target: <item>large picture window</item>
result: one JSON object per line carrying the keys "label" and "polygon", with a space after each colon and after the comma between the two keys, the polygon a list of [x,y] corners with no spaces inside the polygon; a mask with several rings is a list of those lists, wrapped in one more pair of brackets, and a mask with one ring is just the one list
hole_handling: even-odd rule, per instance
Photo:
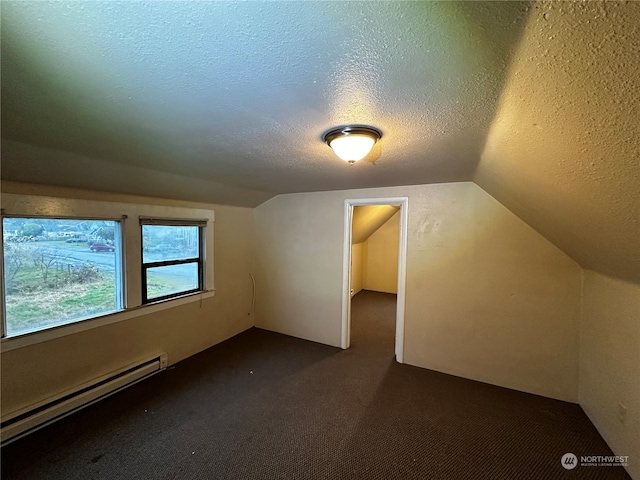
{"label": "large picture window", "polygon": [[115,220],[102,220],[14,217],[4,217],[2,221],[3,243],[4,301],[6,336],[14,336],[72,323],[118,311],[123,308],[122,282],[121,235],[120,222]]}
{"label": "large picture window", "polygon": [[142,302],[146,304],[204,290],[204,232],[207,221],[141,219],[142,243]]}

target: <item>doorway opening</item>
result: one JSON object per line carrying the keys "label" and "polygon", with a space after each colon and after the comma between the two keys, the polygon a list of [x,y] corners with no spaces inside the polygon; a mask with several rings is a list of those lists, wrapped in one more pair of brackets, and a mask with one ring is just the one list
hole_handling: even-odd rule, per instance
{"label": "doorway opening", "polygon": [[[353,268],[352,267],[352,246],[354,242],[354,208],[374,206],[387,207],[378,210],[385,213],[374,213],[374,209],[370,210],[372,216],[377,216],[383,219],[382,223],[388,221],[392,216],[397,214],[399,223],[398,231],[397,266],[397,289],[395,333],[395,358],[398,363],[403,363],[404,337],[404,320],[406,269],[408,197],[395,197],[393,198],[358,199],[345,199],[344,230],[343,265],[342,331],[341,336],[341,345],[343,349],[349,348],[351,341],[351,297]],[[358,227],[356,233],[361,238],[373,234],[367,230],[376,230],[382,225],[377,222],[371,222],[370,226],[363,230]],[[389,216],[384,219],[385,214]]]}

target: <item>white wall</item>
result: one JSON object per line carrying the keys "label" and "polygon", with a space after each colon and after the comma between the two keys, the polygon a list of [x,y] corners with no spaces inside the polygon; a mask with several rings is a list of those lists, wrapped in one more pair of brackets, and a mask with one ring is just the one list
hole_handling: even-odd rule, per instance
{"label": "white wall", "polygon": [[[640,286],[586,270],[584,274],[583,316],[581,328],[579,403],[609,445],[617,455],[629,455],[629,472],[633,478],[640,479]],[[627,408],[624,424],[618,417],[619,402]]]}
{"label": "white wall", "polygon": [[258,286],[256,324],[260,327],[335,346],[340,346],[344,202],[345,198],[409,197],[408,244],[404,357],[406,363],[563,400],[578,401],[578,356],[581,267],[473,183],[457,183],[344,191],[280,195],[257,207],[254,212],[256,238],[255,273]]}
{"label": "white wall", "polygon": [[253,316],[247,316],[251,301],[251,283],[250,279],[253,230],[252,209],[204,204],[193,204],[130,196],[102,194],[78,190],[41,187],[15,184],[3,184],[3,193],[26,193],[131,203],[140,203],[214,209],[216,215],[214,244],[215,296],[184,305],[36,344],[8,351],[2,351],[1,362],[2,416],[40,401],[152,354],[166,351],[171,365],[253,326]]}
{"label": "white wall", "polygon": [[397,294],[398,276],[399,235],[400,213],[397,212],[367,239],[365,251],[366,255],[364,260],[365,264],[364,273],[363,288],[367,290]]}
{"label": "white wall", "polygon": [[363,274],[364,252],[364,243],[360,243],[356,244],[352,244],[351,253],[351,289],[354,295],[361,291],[363,288]]}

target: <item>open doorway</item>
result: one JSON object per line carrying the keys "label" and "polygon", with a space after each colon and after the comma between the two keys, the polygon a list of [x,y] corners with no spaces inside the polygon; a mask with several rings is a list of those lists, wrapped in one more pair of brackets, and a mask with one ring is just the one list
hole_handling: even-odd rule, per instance
{"label": "open doorway", "polygon": [[[357,244],[364,244],[364,239],[369,237],[396,214],[398,223],[397,232],[398,237],[397,248],[397,277],[395,289],[389,286],[389,279],[385,277],[384,273],[369,281],[378,282],[380,290],[397,291],[395,323],[395,356],[397,362],[403,363],[405,290],[408,201],[407,196],[397,198],[361,199],[345,199],[343,273],[342,332],[342,338],[341,345],[343,349],[349,348],[351,341],[351,308],[352,286],[354,291],[363,287],[353,280],[354,271],[353,260],[356,260],[356,270],[358,258],[352,258],[361,254],[358,249],[367,248],[363,245],[352,249],[355,238]],[[359,207],[371,207],[378,206],[379,208],[358,212],[365,215],[356,216],[356,222],[361,217],[373,217],[374,221],[365,221],[365,226],[357,225],[354,232],[354,208]]]}

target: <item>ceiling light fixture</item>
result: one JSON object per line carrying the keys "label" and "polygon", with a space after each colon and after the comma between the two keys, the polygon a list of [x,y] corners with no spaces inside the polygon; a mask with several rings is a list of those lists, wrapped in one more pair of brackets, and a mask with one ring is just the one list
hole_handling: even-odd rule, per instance
{"label": "ceiling light fixture", "polygon": [[363,158],[369,153],[376,142],[382,137],[382,132],[374,127],[356,125],[358,126],[346,126],[333,129],[325,133],[322,138],[333,150],[337,156],[351,165]]}

